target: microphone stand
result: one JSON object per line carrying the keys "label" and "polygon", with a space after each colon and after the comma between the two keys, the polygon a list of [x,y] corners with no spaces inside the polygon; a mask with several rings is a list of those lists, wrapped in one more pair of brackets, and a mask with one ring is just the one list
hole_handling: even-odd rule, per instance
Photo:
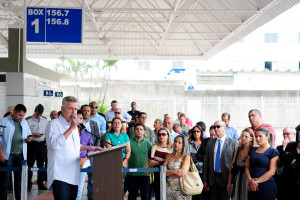
{"label": "microphone stand", "polygon": [[90,132],[85,128],[79,127],[80,129],[86,131],[86,132],[100,140],[100,144],[102,141],[112,146],[117,146],[115,145],[114,145],[104,140],[103,140],[101,136],[97,136],[96,134]]}

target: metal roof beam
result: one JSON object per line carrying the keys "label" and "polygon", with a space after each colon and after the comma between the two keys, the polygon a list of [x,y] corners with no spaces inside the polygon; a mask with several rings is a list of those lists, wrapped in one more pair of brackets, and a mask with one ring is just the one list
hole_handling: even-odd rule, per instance
{"label": "metal roof beam", "polygon": [[[106,22],[107,24],[112,23],[158,23],[170,23],[167,21],[160,21],[142,20],[125,20],[121,21],[117,20],[113,20],[105,19],[106,20],[101,20],[102,22]],[[200,21],[172,21],[173,24],[184,23],[202,24],[226,24],[239,25],[243,23],[244,22],[218,22]]]}
{"label": "metal roof beam", "polygon": [[[190,9],[192,10],[186,9],[179,9],[175,12],[178,14],[233,14],[250,15],[257,14],[258,11],[256,10],[214,10],[194,9]],[[101,8],[97,8],[94,12],[97,13],[169,13],[174,11],[171,9],[121,9],[117,8],[107,9],[103,12]]]}
{"label": "metal roof beam", "polygon": [[[129,31],[123,30],[107,30],[103,29],[102,31],[108,33],[110,32],[115,33],[134,33],[143,34],[141,33],[154,34],[158,33],[160,34],[165,32],[159,31],[135,31],[127,30]],[[190,34],[221,34],[225,35],[231,33],[229,32],[204,32],[198,31],[200,32],[169,32],[169,34],[183,35]],[[88,33],[94,33],[94,32],[90,30],[88,30],[84,32]],[[7,30],[5,29],[1,29],[0,27],[0,31],[3,30]]]}

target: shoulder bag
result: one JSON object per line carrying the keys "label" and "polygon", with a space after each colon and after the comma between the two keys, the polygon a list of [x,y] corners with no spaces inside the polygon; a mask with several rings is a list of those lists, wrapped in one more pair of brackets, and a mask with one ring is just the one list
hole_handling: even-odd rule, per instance
{"label": "shoulder bag", "polygon": [[181,192],[186,195],[197,195],[201,193],[203,189],[203,184],[198,172],[198,171],[192,159],[190,159],[191,164],[190,169],[184,177],[180,178],[180,184]]}

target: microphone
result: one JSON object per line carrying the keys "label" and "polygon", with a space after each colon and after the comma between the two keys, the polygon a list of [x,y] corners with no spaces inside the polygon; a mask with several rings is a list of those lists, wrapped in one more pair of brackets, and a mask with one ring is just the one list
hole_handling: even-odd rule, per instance
{"label": "microphone", "polygon": [[77,115],[73,114],[72,117],[72,119],[74,119],[78,118]]}
{"label": "microphone", "polygon": [[6,128],[6,126],[0,125],[0,127]]}
{"label": "microphone", "polygon": [[[80,123],[80,124],[76,126],[81,129],[86,130],[86,127],[82,124],[84,123]],[[72,117],[73,119],[77,119],[78,118],[77,115],[73,114]]]}

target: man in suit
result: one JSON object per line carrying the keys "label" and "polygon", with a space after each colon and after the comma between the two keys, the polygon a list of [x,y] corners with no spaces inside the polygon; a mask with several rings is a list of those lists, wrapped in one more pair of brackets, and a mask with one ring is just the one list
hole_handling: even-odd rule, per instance
{"label": "man in suit", "polygon": [[98,123],[90,119],[91,109],[89,105],[83,105],[82,104],[81,109],[84,114],[83,119],[83,124],[86,128],[88,132],[92,133],[93,143],[94,141],[94,146],[100,146],[100,136]]}
{"label": "man in suit", "polygon": [[[82,107],[81,105],[81,110],[82,110],[84,114],[83,117],[83,124],[86,128],[88,132],[92,133],[93,143],[94,141],[94,146],[100,146],[100,135],[99,130],[98,123],[90,119],[90,117],[91,109],[89,105],[83,105]],[[88,199],[92,199],[93,197],[93,175],[91,172],[88,172],[88,184],[87,188],[88,192],[87,193]],[[91,166],[88,168],[92,168],[93,164],[93,158],[90,158],[90,160]]]}
{"label": "man in suit", "polygon": [[[279,166],[274,177],[277,185],[277,200],[282,200],[286,199],[286,191],[290,188],[288,188],[286,183],[287,179],[286,174],[283,174],[284,169],[284,165],[280,167]],[[280,154],[280,158],[285,152],[286,148],[289,143],[295,141],[296,135],[296,130],[290,127],[287,127],[283,129],[283,136],[284,140],[282,141],[282,145],[278,145],[277,148]]]}
{"label": "man in suit", "polygon": [[222,121],[217,121],[214,123],[214,127],[217,137],[217,138],[208,141],[206,151],[204,166],[203,180],[205,189],[211,192],[211,200],[229,200],[230,196],[227,192],[226,188],[228,180],[229,170],[234,154],[235,150],[238,145],[238,141],[237,141],[226,136],[225,129],[226,131],[226,124]]}
{"label": "man in suit", "polygon": [[[278,199],[298,199],[300,195],[300,189],[299,191],[300,185],[300,153],[299,155],[300,149],[300,143],[298,142],[290,142],[286,147],[285,152],[280,156],[279,167],[284,166],[283,171],[283,173],[285,177],[285,179],[283,179],[284,183],[284,189],[283,187],[284,192],[281,197],[277,198]],[[298,131],[296,127],[296,130],[298,133],[299,129]],[[298,126],[300,129],[299,125]]]}
{"label": "man in suit", "polygon": [[[207,138],[203,139],[203,140],[195,156],[196,156],[196,159],[201,162],[204,163],[204,159],[206,154],[206,150],[207,144],[209,140],[217,138],[217,136],[215,132],[214,125],[211,125],[209,129],[210,136]],[[210,192],[206,190],[203,190],[201,194],[202,199],[209,200],[210,198]],[[199,123],[202,124],[201,128],[206,127],[204,122]],[[200,174],[201,178],[202,180],[203,178],[203,173]],[[199,125],[198,122],[197,125]]]}
{"label": "man in suit", "polygon": [[210,131],[210,137],[203,139],[203,140],[197,152],[196,156],[197,160],[204,163],[204,159],[206,154],[206,150],[207,144],[209,140],[217,138],[217,136],[215,132],[214,125],[210,126],[209,133]]}

